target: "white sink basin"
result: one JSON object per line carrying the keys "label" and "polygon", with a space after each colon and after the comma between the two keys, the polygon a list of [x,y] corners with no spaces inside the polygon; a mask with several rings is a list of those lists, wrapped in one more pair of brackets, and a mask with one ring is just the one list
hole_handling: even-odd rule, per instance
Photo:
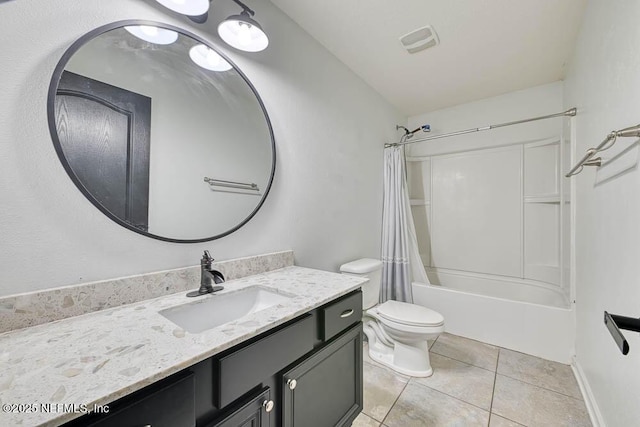
{"label": "white sink basin", "polygon": [[256,287],[251,287],[239,291],[226,294],[197,297],[201,300],[159,311],[161,315],[190,333],[198,333],[241,318],[247,315],[255,313],[278,304],[288,301],[291,297]]}

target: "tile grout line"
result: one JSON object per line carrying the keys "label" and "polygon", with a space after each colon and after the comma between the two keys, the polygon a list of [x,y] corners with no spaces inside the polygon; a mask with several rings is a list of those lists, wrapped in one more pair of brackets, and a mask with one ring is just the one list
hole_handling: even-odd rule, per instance
{"label": "tile grout line", "polygon": [[[472,403],[462,400],[457,397],[418,382],[410,381],[417,377],[408,376],[409,379],[401,392],[395,400],[381,423],[384,424],[384,422],[399,399],[401,394],[405,391],[406,387],[411,383],[439,393],[463,403],[474,407],[482,411],[489,413],[489,418],[491,413],[490,410],[491,404],[489,410],[483,408]],[[448,356],[443,355],[434,351],[434,353],[442,357],[448,358],[472,367],[478,368],[490,372],[494,372],[494,388],[495,386],[495,378],[496,372],[485,368],[470,364]],[[364,361],[371,366],[380,367],[384,369],[390,369],[390,368],[373,363],[371,363]],[[433,348],[441,335],[435,339],[433,343],[429,348],[429,352]],[[493,347],[497,349],[499,354],[500,347]],[[496,362],[496,371],[497,369],[497,360]],[[377,421],[374,417],[370,417]],[[493,393],[492,398],[493,400]]]}
{"label": "tile grout line", "polygon": [[[427,388],[432,391],[439,393],[451,398],[468,405],[472,406],[485,412],[490,412],[488,409],[480,407],[475,404],[468,402],[457,397],[449,394],[442,391],[426,385],[418,382],[413,382],[411,383],[417,386]],[[416,377],[411,377],[412,379]]]}
{"label": "tile grout line", "polygon": [[439,356],[447,358],[467,365],[470,366],[481,369],[491,372],[495,372],[494,370],[488,369],[484,367],[479,366],[460,360],[450,356],[435,352],[434,350],[433,353],[438,355]]}
{"label": "tile grout line", "polygon": [[[441,335],[434,341],[434,344],[428,349],[438,355],[452,359],[466,364],[472,366],[492,372],[493,371],[484,367],[475,365],[458,359],[454,357],[442,354],[432,349],[437,341]],[[478,343],[488,347],[493,348],[500,351],[501,347],[492,345],[484,342],[456,335],[450,334],[449,335]],[[497,370],[497,364],[496,367]]]}
{"label": "tile grout line", "polygon": [[[362,361],[370,366],[386,370],[390,372],[403,378],[407,378],[407,381],[401,391],[398,395],[381,421],[371,415],[367,414],[363,411],[360,411],[373,420],[380,423],[379,427],[383,426],[384,422],[397,402],[409,383],[412,377],[410,376],[405,376],[396,372],[393,370],[372,360],[372,362]],[[364,351],[364,344],[363,349]]]}
{"label": "tile grout line", "polygon": [[[572,398],[576,400],[580,400],[584,402],[584,396],[581,395],[581,398],[577,398],[568,394],[542,386],[525,381],[521,379],[510,376],[503,373],[499,374],[503,376],[511,379],[519,381],[526,384],[557,393],[566,397]],[[522,355],[534,358],[548,362],[554,363],[571,368],[571,365],[567,365],[563,363],[557,362],[551,360],[545,359],[522,352],[501,347],[497,347],[501,350],[500,351],[504,349],[510,352],[515,353],[522,354]],[[497,373],[497,366],[496,371]]]}
{"label": "tile grout line", "polygon": [[515,424],[518,426],[527,427],[526,425],[519,422],[513,420],[502,415],[496,414],[496,416],[498,416]]}
{"label": "tile grout line", "polygon": [[[398,395],[391,406],[390,406],[389,410],[385,415],[385,416],[381,422],[380,421],[381,426],[383,425],[386,420],[396,404],[400,397],[407,387],[409,383],[410,379],[406,384],[405,385],[402,390]],[[411,379],[412,377],[409,378]]]}
{"label": "tile grout line", "polygon": [[[494,373],[494,380],[490,404],[488,410],[437,389],[431,387],[425,384],[413,381],[416,377],[408,376],[408,381],[396,398],[381,422],[365,413],[376,422],[380,422],[380,427],[386,427],[385,422],[410,383],[423,387],[436,392],[483,411],[488,412],[489,416],[488,422],[490,423],[494,414],[493,410],[498,375],[539,389],[544,391],[553,393],[570,398],[575,401],[585,403],[584,397],[577,397],[540,385],[531,383],[515,377],[498,372],[500,356],[503,348],[496,346],[491,346],[498,350],[494,371],[485,367],[478,366],[438,352],[433,350],[440,336],[438,336],[429,347],[429,351],[442,357],[473,367]],[[365,362],[370,365],[395,372],[390,368],[378,364],[373,361],[371,362]],[[495,415],[518,425],[522,425],[520,423],[498,414]],[[489,346],[491,345],[475,340],[471,340]],[[536,357],[525,353],[514,351],[532,357]],[[508,349],[503,349],[509,351],[513,351]]]}
{"label": "tile grout line", "polygon": [[[500,375],[504,377],[509,378],[513,380],[518,381],[531,386],[539,388],[543,390],[550,391],[576,400],[580,400],[569,396],[546,388],[517,379],[501,373]],[[493,403],[495,396],[495,388],[497,381],[498,369],[500,354],[502,349],[501,347],[498,354],[498,358],[496,364],[496,374],[494,382],[494,389],[492,397],[491,407],[490,414],[490,422],[493,415],[494,415],[493,408]],[[514,423],[523,426],[525,425],[503,415],[497,414],[496,415],[501,417]]]}
{"label": "tile grout line", "polygon": [[[502,373],[499,373],[500,375],[513,380],[535,387],[558,394],[562,396],[570,398],[575,400],[584,402],[584,398],[577,398],[573,396],[545,387],[525,381],[522,380]],[[497,370],[495,374],[498,374]]]}
{"label": "tile grout line", "polygon": [[[572,399],[584,402],[584,397],[577,397],[546,387],[535,384],[501,373],[499,374],[501,375],[517,381],[549,391],[553,392]],[[494,372],[498,375],[497,361],[495,371],[463,361],[451,356],[442,354],[430,349],[434,353],[440,356],[444,357],[478,368],[486,370],[490,372]],[[498,349],[498,354],[500,354],[501,350],[505,350],[522,354],[528,356],[538,358],[535,356],[533,356],[526,353],[518,352],[513,350],[507,349],[497,346],[493,346],[484,342],[475,340],[469,338],[461,337],[482,344]],[[562,364],[559,365],[569,366]],[[537,359],[546,360],[539,358]]]}
{"label": "tile grout line", "polygon": [[413,377],[399,373],[395,371],[391,368],[381,364],[375,361],[371,361],[371,362],[363,360],[363,364],[364,363],[372,367],[383,369],[401,378],[406,378],[408,383],[408,381]]}
{"label": "tile grout line", "polygon": [[472,338],[467,337],[460,335],[449,333],[445,331],[444,334],[454,337],[458,338],[462,338],[462,339],[475,342],[481,344],[485,346],[496,348],[503,348],[497,345],[493,344],[492,344]]}
{"label": "tile grout line", "polygon": [[493,414],[493,404],[495,396],[495,390],[497,381],[497,377],[498,373],[497,374],[500,355],[501,352],[498,348],[498,353],[496,361],[495,371],[494,376],[494,380],[491,399],[490,407],[489,412],[490,413],[489,420],[489,424],[490,426],[492,416]]}

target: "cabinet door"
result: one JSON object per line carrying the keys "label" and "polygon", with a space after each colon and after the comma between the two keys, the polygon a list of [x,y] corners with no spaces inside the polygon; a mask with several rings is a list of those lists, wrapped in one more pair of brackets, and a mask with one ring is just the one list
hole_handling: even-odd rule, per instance
{"label": "cabinet door", "polygon": [[255,397],[250,399],[235,410],[221,419],[210,424],[209,427],[270,427],[270,415],[274,407],[274,403],[271,399],[271,392],[269,388],[265,388]]}
{"label": "cabinet door", "polygon": [[335,339],[325,347],[284,374],[282,380],[283,406],[282,410],[284,427],[321,427],[350,425],[361,410],[363,401],[362,380],[363,359],[362,338],[362,322]]}

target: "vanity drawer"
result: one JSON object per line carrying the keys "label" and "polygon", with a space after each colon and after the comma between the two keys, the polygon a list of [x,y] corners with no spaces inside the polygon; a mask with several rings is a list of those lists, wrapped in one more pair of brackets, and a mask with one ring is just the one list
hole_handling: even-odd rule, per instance
{"label": "vanity drawer", "polygon": [[313,350],[315,325],[313,315],[308,314],[296,322],[249,345],[220,358],[217,362],[218,378],[218,387],[216,406],[221,409],[259,384],[312,350]]}
{"label": "vanity drawer", "polygon": [[143,396],[136,396],[135,400],[96,422],[81,425],[93,427],[137,427],[141,426],[166,427],[192,427],[196,426],[195,409],[195,380],[194,375],[189,373],[184,376],[180,375],[178,379],[163,386],[158,389]]}
{"label": "vanity drawer", "polygon": [[322,335],[324,341],[327,341],[350,326],[362,320],[362,292],[359,291],[330,304],[321,309]]}

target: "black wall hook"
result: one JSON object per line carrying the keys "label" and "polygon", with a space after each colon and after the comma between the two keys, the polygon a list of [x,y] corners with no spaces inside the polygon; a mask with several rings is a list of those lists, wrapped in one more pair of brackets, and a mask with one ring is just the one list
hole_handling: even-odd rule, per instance
{"label": "black wall hook", "polygon": [[623,355],[627,355],[629,351],[629,345],[626,339],[620,330],[621,329],[628,330],[636,332],[640,332],[640,318],[633,318],[611,314],[606,311],[604,313],[604,322]]}

